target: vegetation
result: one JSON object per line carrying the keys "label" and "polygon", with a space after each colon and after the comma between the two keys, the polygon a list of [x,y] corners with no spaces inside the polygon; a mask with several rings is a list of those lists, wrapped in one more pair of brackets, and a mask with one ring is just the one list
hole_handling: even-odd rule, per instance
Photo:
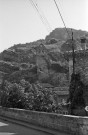
{"label": "vegetation", "polygon": [[[68,39],[69,39],[67,32],[66,33],[65,28],[58,28],[54,29],[49,35],[47,35],[45,40],[48,41],[53,38],[57,40],[66,41]],[[73,29],[74,37],[74,39],[78,39],[78,38],[83,36],[84,35],[88,36],[88,32],[80,30]],[[72,29],[68,28],[67,29],[69,33],[70,34],[71,34],[71,30]]]}
{"label": "vegetation", "polygon": [[57,43],[57,40],[53,38],[51,39],[47,42],[45,43],[48,44],[53,44]]}
{"label": "vegetation", "polygon": [[78,108],[81,107],[79,108],[84,108],[85,106],[85,102],[83,96],[83,92],[85,88],[85,86],[80,79],[80,74],[72,74],[71,79],[69,90],[69,97],[67,102],[71,103],[70,104],[68,107],[70,115],[71,114],[73,114],[73,110]]}
{"label": "vegetation", "polygon": [[50,112],[57,112],[59,107],[60,110],[61,107],[56,105],[55,102],[56,96],[53,92],[51,89],[51,91],[45,88],[41,88],[43,87],[37,83],[35,84],[31,84],[23,79],[22,79],[19,84],[15,83],[11,83],[5,80],[2,84],[0,88],[0,105],[4,107],[18,108],[23,109],[28,109],[37,111]]}
{"label": "vegetation", "polygon": [[[65,41],[68,39],[67,35],[65,32],[64,28],[58,28],[60,29],[56,29],[49,34],[45,39],[46,40],[39,40],[31,43],[21,44],[16,45],[4,51],[0,54],[0,79],[2,82],[3,78],[5,78],[1,86],[1,81],[0,83],[0,105],[7,107],[13,107],[17,108],[34,110],[41,111],[53,112],[57,112],[58,108],[58,107],[55,103],[55,100],[56,96],[53,92],[46,89],[41,86],[37,83],[36,82],[48,83],[54,86],[54,87],[61,86],[66,86],[66,79],[68,82],[68,65],[66,59],[60,51],[60,49],[65,50],[67,50],[68,46]],[[70,100],[71,104],[70,108],[71,110],[77,106],[75,105],[79,105],[84,106],[84,100],[81,101],[83,92],[83,87],[84,87],[79,78],[77,82],[72,76],[72,78],[69,91],[70,91],[69,102]],[[38,48],[41,43],[43,43],[46,47],[44,52],[42,52],[44,56],[38,56],[42,58],[43,58],[44,62],[45,62],[45,66],[44,70],[48,70],[46,77],[43,71],[39,73],[38,70],[38,64],[36,59],[38,54],[37,53]],[[77,38],[77,39],[81,36],[87,34],[87,38],[88,37],[88,33],[81,31],[73,30],[74,34],[74,39]],[[41,78],[41,75],[43,75],[42,79],[39,79],[39,75]],[[60,107],[59,107],[60,110],[62,108]],[[69,28],[69,32],[71,32]]]}

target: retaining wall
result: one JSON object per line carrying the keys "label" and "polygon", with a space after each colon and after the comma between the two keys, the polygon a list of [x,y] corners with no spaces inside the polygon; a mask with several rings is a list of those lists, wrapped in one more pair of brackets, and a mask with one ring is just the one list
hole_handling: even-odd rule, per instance
{"label": "retaining wall", "polygon": [[18,120],[24,123],[26,123],[35,125],[40,126],[45,128],[54,130],[59,131],[65,132],[66,133],[70,133],[70,135],[74,134],[75,135],[88,135],[88,117],[75,116],[67,115],[58,114],[50,113],[40,112],[25,110],[21,109],[5,108],[0,107],[0,116],[11,118],[15,120]]}

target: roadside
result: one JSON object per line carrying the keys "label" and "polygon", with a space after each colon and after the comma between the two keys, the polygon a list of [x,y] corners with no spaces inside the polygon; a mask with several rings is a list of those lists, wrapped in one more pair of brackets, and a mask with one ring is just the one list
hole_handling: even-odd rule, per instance
{"label": "roadside", "polygon": [[[28,134],[28,135],[32,135],[33,134],[30,134],[28,133],[26,134],[26,132],[30,129],[31,132],[31,130],[36,132],[37,133],[38,133],[38,135],[71,135],[72,134],[64,133],[57,131],[45,128],[44,128],[40,126],[36,126],[28,123],[24,123],[20,121],[15,120],[7,117],[4,117],[0,116],[1,121],[8,124],[9,122],[11,126],[12,125],[15,125],[15,132],[16,132],[17,127],[21,127],[18,129],[21,129],[21,131],[24,129],[26,129],[25,133],[25,134],[24,134],[21,132],[21,134],[20,135],[27,135]],[[14,133],[18,135],[20,134],[18,134],[18,133]],[[33,135],[36,135],[37,135],[37,134],[34,134]],[[1,133],[1,129],[0,131]]]}

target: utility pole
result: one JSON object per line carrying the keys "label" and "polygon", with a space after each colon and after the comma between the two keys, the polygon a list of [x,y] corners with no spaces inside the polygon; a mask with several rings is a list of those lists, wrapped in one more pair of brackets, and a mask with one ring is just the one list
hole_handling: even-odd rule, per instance
{"label": "utility pole", "polygon": [[72,53],[73,65],[73,74],[75,74],[75,54],[74,47],[73,36],[73,32],[71,28],[72,36]]}

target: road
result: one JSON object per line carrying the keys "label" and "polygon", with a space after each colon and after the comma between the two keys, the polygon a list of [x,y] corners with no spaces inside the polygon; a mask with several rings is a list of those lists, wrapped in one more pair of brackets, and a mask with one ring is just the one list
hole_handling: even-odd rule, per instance
{"label": "road", "polygon": [[[15,124],[4,120],[0,119],[0,135],[53,135],[50,133],[45,132],[30,128],[22,126],[22,125]],[[57,135],[69,135],[67,134],[57,133],[59,134],[54,134]]]}

